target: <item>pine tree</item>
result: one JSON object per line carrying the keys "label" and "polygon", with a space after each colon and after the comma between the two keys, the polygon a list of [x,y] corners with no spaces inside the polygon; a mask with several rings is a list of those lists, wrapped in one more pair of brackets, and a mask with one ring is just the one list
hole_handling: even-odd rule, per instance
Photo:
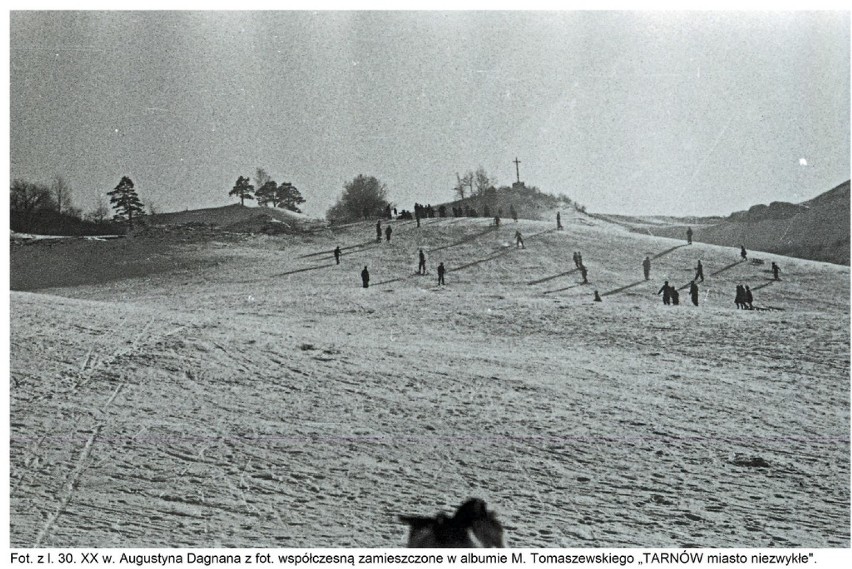
{"label": "pine tree", "polygon": [[305,202],[305,200],[297,188],[289,182],[284,182],[276,189],[277,205],[293,212],[302,213],[298,205]]}
{"label": "pine tree", "polygon": [[239,197],[241,201],[241,205],[244,205],[244,199],[254,199],[252,194],[254,190],[254,186],[249,183],[249,179],[246,177],[239,176],[234,188],[229,192],[229,196],[233,196],[235,195]]}
{"label": "pine tree", "polygon": [[278,186],[274,180],[269,180],[256,190],[255,195],[259,205],[277,207],[280,201],[277,195]]}
{"label": "pine tree", "polygon": [[134,215],[139,216],[144,215],[144,207],[135,190],[132,180],[128,177],[124,175],[114,190],[106,193],[110,196],[110,202],[113,208],[116,212],[114,216],[114,221],[127,221],[132,229]]}

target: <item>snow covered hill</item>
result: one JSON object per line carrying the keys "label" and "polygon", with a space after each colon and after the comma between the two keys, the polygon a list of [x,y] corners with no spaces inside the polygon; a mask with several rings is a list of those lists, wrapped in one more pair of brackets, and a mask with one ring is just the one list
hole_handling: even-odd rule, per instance
{"label": "snow covered hill", "polygon": [[[737,249],[632,233],[620,226],[575,213],[563,216],[564,232],[549,222],[523,220],[494,229],[486,219],[427,219],[422,224],[393,221],[392,242],[375,243],[375,221],[295,235],[192,239],[170,234],[98,243],[12,247],[10,540],[13,547],[220,547],[403,546],[407,530],[395,515],[449,512],[470,495],[484,498],[505,525],[508,545],[519,547],[703,546],[708,547],[849,547],[849,268],[753,251],[765,264],[740,263]],[[699,305],[663,306],[656,293],[664,279],[685,286],[699,258],[705,267]],[[735,310],[734,287],[750,284],[760,311]],[[591,284],[583,285],[570,257],[581,251]],[[415,275],[419,247],[427,254],[428,275]],[[447,287],[436,286],[435,266],[445,262]],[[643,280],[641,261],[652,258],[651,281]],[[361,288],[359,273],[368,266],[371,288]],[[781,265],[781,281],[771,280],[770,261]],[[514,231],[522,231],[526,249],[515,247]],[[341,265],[335,264],[331,250],[342,247]]]}

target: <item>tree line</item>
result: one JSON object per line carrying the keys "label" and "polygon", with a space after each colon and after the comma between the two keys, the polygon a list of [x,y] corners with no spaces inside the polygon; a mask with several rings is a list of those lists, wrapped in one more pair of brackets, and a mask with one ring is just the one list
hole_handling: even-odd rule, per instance
{"label": "tree line", "polygon": [[253,185],[248,177],[239,176],[229,195],[239,197],[241,205],[245,205],[245,200],[257,200],[258,204],[262,206],[286,209],[301,214],[301,210],[298,206],[306,201],[296,187],[288,181],[278,185],[263,168],[257,167]]}
{"label": "tree line", "polygon": [[[133,226],[133,222],[146,215],[143,205],[135,191],[133,181],[125,175],[114,189],[106,194],[110,198],[113,214],[110,218],[110,209],[103,196],[99,195],[94,209],[86,213],[73,205],[73,192],[69,183],[62,176],[56,175],[51,184],[36,183],[21,179],[13,180],[10,190],[10,226],[13,231],[25,233],[35,233],[49,235],[98,235],[122,233]],[[154,214],[153,205],[147,214]]]}

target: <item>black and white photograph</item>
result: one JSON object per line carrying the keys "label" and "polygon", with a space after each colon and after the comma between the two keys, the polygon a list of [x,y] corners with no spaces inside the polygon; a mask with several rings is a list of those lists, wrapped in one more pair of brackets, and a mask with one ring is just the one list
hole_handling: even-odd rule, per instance
{"label": "black and white photograph", "polygon": [[850,549],[850,11],[520,10],[287,10],[284,4],[263,10],[231,5],[229,9],[9,10],[9,49],[8,542],[12,548],[276,548],[515,548],[560,549],[672,548]]}

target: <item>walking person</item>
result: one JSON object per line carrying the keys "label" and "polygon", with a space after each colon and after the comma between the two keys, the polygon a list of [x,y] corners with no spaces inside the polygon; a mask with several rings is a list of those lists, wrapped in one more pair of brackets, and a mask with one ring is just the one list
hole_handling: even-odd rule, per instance
{"label": "walking person", "polygon": [[772,266],[771,266],[774,277],[774,280],[780,280],[779,277],[780,268],[779,267],[775,262],[772,262]]}
{"label": "walking person", "polygon": [[426,261],[425,254],[421,248],[419,251],[419,257],[418,274],[425,275],[426,273]]}
{"label": "walking person", "polygon": [[376,224],[376,239],[378,243],[380,243],[382,238],[382,229],[380,219]]}
{"label": "walking person", "polygon": [[520,231],[516,231],[515,235],[516,243],[516,248],[520,247],[525,249],[525,248],[522,235]]}
{"label": "walking person", "polygon": [[694,280],[690,282],[690,295],[692,303],[696,306],[699,306],[699,290],[697,285]]}
{"label": "walking person", "polygon": [[650,273],[651,267],[651,261],[649,257],[650,256],[646,256],[642,264],[643,268],[644,278],[646,281],[649,280]]}
{"label": "walking person", "polygon": [[742,244],[740,254],[743,261],[747,260],[747,252],[744,246]]}
{"label": "walking person", "polygon": [[671,299],[671,288],[668,281],[665,281],[664,284],[658,292],[657,295],[662,293],[662,297],[664,305],[670,305]]}
{"label": "walking person", "polygon": [[694,280],[697,281],[700,279],[701,283],[702,282],[704,281],[703,268],[701,260],[698,260],[697,266],[695,268],[695,275]]}
{"label": "walking person", "polygon": [[672,286],[671,288],[670,286],[671,301],[672,305],[679,305],[679,292],[676,287]]}
{"label": "walking person", "polygon": [[445,268],[443,262],[441,262],[438,267],[437,269],[438,277],[438,285],[441,286],[445,285],[444,274],[445,276]]}
{"label": "walking person", "polygon": [[744,303],[749,311],[753,309],[753,295],[750,287],[746,284],[744,294]]}
{"label": "walking person", "polygon": [[335,259],[337,265],[341,264],[340,263],[341,250],[339,246],[337,246],[334,251],[334,255]]}
{"label": "walking person", "polygon": [[392,229],[389,225],[385,230],[386,240],[388,242],[390,242],[391,239]]}
{"label": "walking person", "polygon": [[361,273],[362,283],[363,288],[368,288],[369,286],[370,275],[367,266],[364,266],[364,268]]}
{"label": "walking person", "polygon": [[691,228],[692,227],[688,227],[686,232],[687,240],[687,244],[691,245],[692,243],[693,232]]}

